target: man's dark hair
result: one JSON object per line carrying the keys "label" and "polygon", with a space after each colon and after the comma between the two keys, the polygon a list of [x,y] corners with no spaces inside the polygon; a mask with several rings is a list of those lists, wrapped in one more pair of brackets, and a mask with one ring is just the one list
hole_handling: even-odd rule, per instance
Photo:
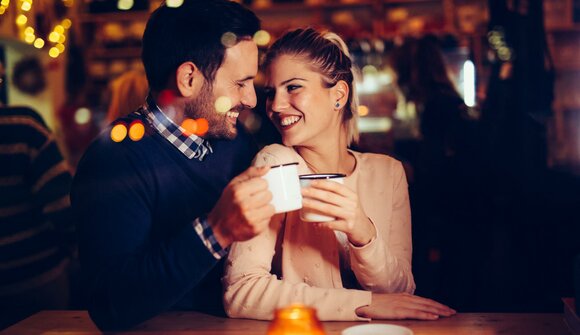
{"label": "man's dark hair", "polygon": [[223,63],[226,47],[222,42],[222,36],[228,32],[235,34],[237,41],[244,38],[251,37],[260,29],[260,22],[254,13],[237,3],[227,0],[185,0],[182,5],[176,8],[171,8],[164,4],[154,11],[149,19],[143,36],[142,59],[151,90],[158,91],[164,89],[171,74],[184,62],[191,61],[198,67],[208,82],[212,83],[216,72]]}

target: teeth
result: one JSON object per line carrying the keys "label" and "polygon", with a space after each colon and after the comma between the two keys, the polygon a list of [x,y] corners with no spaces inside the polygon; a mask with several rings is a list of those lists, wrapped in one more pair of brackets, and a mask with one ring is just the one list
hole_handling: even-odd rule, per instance
{"label": "teeth", "polygon": [[300,117],[298,116],[288,116],[290,117],[285,117],[280,120],[280,124],[283,126],[287,126],[295,123],[300,120]]}
{"label": "teeth", "polygon": [[239,112],[235,112],[229,111],[226,113],[227,117],[237,118],[239,116]]}

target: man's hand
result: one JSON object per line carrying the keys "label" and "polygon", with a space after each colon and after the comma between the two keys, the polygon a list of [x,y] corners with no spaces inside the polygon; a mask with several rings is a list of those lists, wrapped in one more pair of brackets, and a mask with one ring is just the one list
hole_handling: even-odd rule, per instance
{"label": "man's hand", "polygon": [[224,249],[235,241],[242,241],[247,240],[259,234],[267,228],[271,218],[274,214],[274,208],[270,203],[272,195],[268,188],[268,182],[260,177],[264,175],[269,171],[269,167],[251,167],[231,180],[222,193],[220,198],[212,210],[208,215],[208,222],[212,228],[217,240]]}
{"label": "man's hand", "polygon": [[373,293],[371,305],[357,308],[356,312],[358,316],[376,319],[410,319],[435,320],[442,316],[447,317],[456,314],[456,311],[444,305],[430,299],[424,298],[406,293],[383,294],[379,293]]}

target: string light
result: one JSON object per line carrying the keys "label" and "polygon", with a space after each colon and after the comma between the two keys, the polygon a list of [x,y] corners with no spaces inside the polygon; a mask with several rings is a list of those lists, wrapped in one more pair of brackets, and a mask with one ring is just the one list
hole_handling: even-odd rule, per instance
{"label": "string light", "polygon": [[[32,26],[34,22],[29,16],[33,12],[34,0],[15,0],[18,12],[14,23],[19,27],[20,39],[28,44],[32,44],[35,48],[48,50],[49,56],[55,58],[64,52],[65,48],[64,44],[67,39],[67,34],[72,25],[71,18],[66,18],[56,23],[53,29],[44,37],[35,35],[35,27]],[[11,0],[0,0],[0,15],[4,14],[11,4]],[[65,7],[70,8],[74,5],[74,0],[61,0]]]}

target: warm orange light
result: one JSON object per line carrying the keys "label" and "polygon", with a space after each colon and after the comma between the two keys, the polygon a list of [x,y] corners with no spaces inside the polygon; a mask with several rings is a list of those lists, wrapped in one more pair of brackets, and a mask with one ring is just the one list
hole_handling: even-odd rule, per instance
{"label": "warm orange light", "polygon": [[185,134],[189,136],[196,133],[198,129],[198,125],[196,121],[197,120],[195,120],[188,118],[182,122],[181,126],[184,130]]}
{"label": "warm orange light", "polygon": [[145,129],[143,123],[139,121],[135,121],[137,122],[132,123],[129,129],[129,135],[130,139],[134,141],[138,141],[142,139],[145,133]]}
{"label": "warm orange light", "polygon": [[72,23],[72,21],[70,19],[66,18],[65,20],[64,18],[61,24],[65,29],[69,29],[71,27]]}
{"label": "warm orange light", "polygon": [[115,142],[120,142],[124,140],[127,135],[127,129],[125,125],[123,124],[116,124],[111,130],[111,139]]}
{"label": "warm orange light", "polygon": [[367,116],[369,113],[369,108],[367,106],[363,105],[359,105],[358,108],[358,112],[359,116]]}
{"label": "warm orange light", "polygon": [[208,121],[204,118],[200,118],[196,120],[197,126],[197,130],[195,133],[196,135],[201,136],[205,135],[207,132],[209,128],[209,126]]}
{"label": "warm orange light", "polygon": [[325,333],[321,324],[316,315],[316,310],[313,308],[298,304],[294,304],[287,307],[276,310],[274,319],[270,324],[266,335],[302,334],[307,335],[324,335]]}

